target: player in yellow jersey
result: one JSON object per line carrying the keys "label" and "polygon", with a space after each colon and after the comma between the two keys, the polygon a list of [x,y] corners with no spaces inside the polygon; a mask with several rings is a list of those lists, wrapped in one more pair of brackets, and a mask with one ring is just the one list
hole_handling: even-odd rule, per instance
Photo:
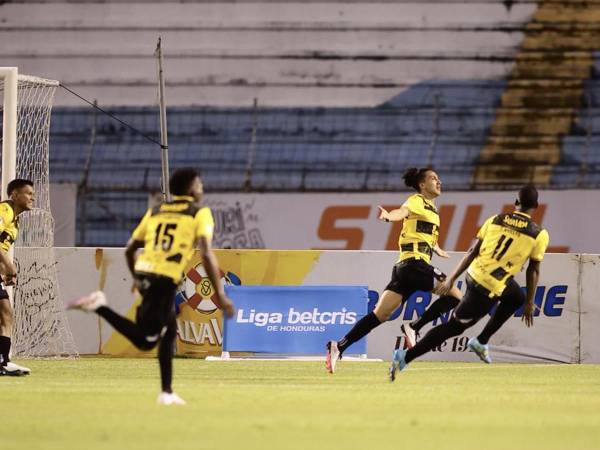
{"label": "player in yellow jersey", "polygon": [[7,187],[8,200],[0,203],[0,272],[2,279],[0,286],[0,375],[10,375],[17,376],[29,374],[31,369],[16,364],[10,361],[10,354],[12,331],[14,319],[14,313],[10,303],[9,296],[3,285],[10,286],[16,284],[17,271],[15,266],[8,256],[8,251],[17,238],[19,227],[19,222],[18,218],[20,214],[33,208],[35,196],[33,184],[30,180],[22,179],[15,179],[10,182]]}
{"label": "player in yellow jersey", "polygon": [[[327,342],[326,367],[330,373],[334,373],[337,361],[348,347],[365,336],[382,323],[388,320],[394,311],[416,291],[436,292],[439,285],[446,277],[441,271],[429,264],[433,253],[446,258],[448,254],[437,245],[440,224],[439,215],[433,200],[441,194],[441,182],[435,171],[430,168],[411,168],[406,171],[403,177],[407,186],[415,189],[418,193],[409,197],[401,207],[389,212],[380,206],[379,219],[385,221],[404,221],[399,240],[400,256],[392,271],[391,280],[386,287],[374,310],[358,321],[352,329],[339,341]],[[463,294],[454,286],[447,295],[438,299],[419,321],[419,327],[433,320],[443,313],[449,311],[458,304]],[[415,329],[402,326],[407,337],[406,342],[408,347],[415,345]]]}
{"label": "player in yellow jersey", "polygon": [[[432,329],[411,350],[395,350],[389,376],[393,381],[398,370],[402,370],[408,363],[440,345],[449,338],[459,335],[475,324],[490,311],[493,306],[499,305],[479,336],[469,340],[468,346],[485,362],[491,363],[487,343],[492,335],[519,309],[524,306],[523,320],[527,326],[533,325],[534,297],[539,277],[540,265],[549,242],[548,232],[531,220],[531,213],[538,207],[538,192],[534,186],[528,185],[521,189],[516,203],[517,209],[512,213],[492,216],[486,221],[477,234],[477,241],[439,289],[440,293],[448,292],[462,273],[467,270],[466,280],[467,291],[448,322]],[[529,262],[526,272],[526,295],[514,280],[514,275],[521,271],[527,261]]]}
{"label": "player in yellow jersey", "polygon": [[[231,317],[235,307],[225,294],[220,279],[217,262],[211,247],[214,225],[210,208],[197,206],[203,194],[202,183],[195,169],[179,169],[173,173],[169,184],[173,200],[149,209],[133,233],[127,245],[125,253],[128,266],[133,276],[135,285],[142,296],[142,302],[137,310],[135,323],[116,313],[107,306],[103,292],[97,291],[70,303],[68,307],[96,312],[141,350],[149,350],[159,345],[158,357],[160,368],[162,390],[158,398],[158,404],[186,404],[172,389],[172,361],[176,329],[175,296],[178,283],[182,280],[183,272],[198,244],[201,252],[203,265],[216,293],[215,303],[223,310],[226,316]],[[141,255],[136,260],[136,250],[143,248]]]}

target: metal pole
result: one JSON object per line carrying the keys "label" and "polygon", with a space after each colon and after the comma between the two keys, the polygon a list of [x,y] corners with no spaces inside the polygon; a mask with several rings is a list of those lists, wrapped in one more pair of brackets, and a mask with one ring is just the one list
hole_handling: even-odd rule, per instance
{"label": "metal pole", "polygon": [[439,92],[436,91],[433,98],[434,102],[433,107],[433,115],[432,126],[433,124],[432,137],[429,147],[427,155],[427,167],[431,167],[433,160],[433,154],[436,147],[439,136]]}
{"label": "metal pole", "polygon": [[252,185],[252,174],[254,161],[256,150],[257,131],[258,125],[258,103],[257,98],[254,98],[253,105],[253,121],[252,126],[250,143],[249,147],[246,171],[245,188],[247,192],[251,191]]}
{"label": "metal pole", "polygon": [[92,110],[91,131],[89,148],[88,149],[88,153],[85,164],[82,179],[78,187],[78,193],[81,206],[81,214],[79,227],[80,231],[79,241],[79,245],[86,246],[87,217],[88,185],[89,175],[91,166],[97,131],[97,110],[98,102],[96,98],[93,103],[94,107]]}
{"label": "metal pole", "polygon": [[169,171],[168,148],[168,139],[165,96],[165,84],[163,72],[163,57],[161,43],[161,38],[159,36],[155,53],[157,58],[158,68],[159,94],[160,116],[161,146],[162,185],[163,200],[170,201],[171,197],[169,189]]}

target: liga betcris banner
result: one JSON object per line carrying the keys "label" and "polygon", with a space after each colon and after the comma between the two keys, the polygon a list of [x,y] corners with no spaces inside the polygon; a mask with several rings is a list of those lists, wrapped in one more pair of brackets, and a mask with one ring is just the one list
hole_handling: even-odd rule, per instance
{"label": "liga betcris banner", "polygon": [[[400,206],[412,192],[393,193],[343,194],[207,194],[205,203],[212,208],[216,223],[215,247],[228,248],[383,250],[396,250],[402,223],[385,224],[377,220],[378,213],[377,204],[391,209]],[[559,252],[600,253],[600,243],[593,224],[600,222],[600,208],[580,206],[600,204],[600,191],[566,190],[562,191],[540,191],[540,206],[534,215],[534,220],[549,230],[551,238],[549,252]],[[441,222],[439,243],[442,248],[452,251],[467,251],[478,229],[489,216],[513,209],[516,192],[479,192],[445,192],[436,200]]]}
{"label": "liga betcris banner", "polygon": [[[228,286],[225,290],[236,306],[236,314],[225,322],[225,336],[223,346],[223,351],[229,351],[286,354],[322,354],[328,341],[337,340],[348,332],[367,313],[368,291],[367,286]],[[366,354],[366,340],[362,339],[348,348],[346,354]]]}

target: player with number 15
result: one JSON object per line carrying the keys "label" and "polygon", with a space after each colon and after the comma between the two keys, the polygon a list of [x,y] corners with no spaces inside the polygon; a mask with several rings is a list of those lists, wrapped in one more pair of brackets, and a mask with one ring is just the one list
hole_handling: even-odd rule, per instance
{"label": "player with number 15", "polygon": [[[169,184],[174,199],[149,209],[133,233],[125,251],[128,267],[132,274],[135,286],[142,296],[142,302],[137,310],[135,323],[116,313],[106,305],[106,299],[103,291],[97,291],[70,303],[68,307],[95,312],[106,320],[137,347],[143,350],[149,350],[159,345],[158,355],[161,377],[162,390],[158,398],[158,404],[185,404],[183,400],[172,391],[172,361],[176,330],[175,296],[177,287],[197,245],[201,251],[203,265],[216,293],[213,299],[229,318],[234,314],[234,306],[225,294],[220,279],[217,262],[211,247],[214,225],[212,214],[209,208],[197,206],[203,194],[203,186],[200,178],[195,170],[191,168],[174,171]],[[136,251],[141,248],[143,252],[136,259]]]}

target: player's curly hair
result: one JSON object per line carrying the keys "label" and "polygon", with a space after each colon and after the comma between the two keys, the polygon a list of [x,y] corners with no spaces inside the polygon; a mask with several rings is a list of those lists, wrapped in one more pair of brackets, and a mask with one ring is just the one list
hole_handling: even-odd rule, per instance
{"label": "player's curly hair", "polygon": [[189,194],[190,188],[195,178],[199,177],[199,173],[195,169],[191,168],[182,168],[174,171],[171,176],[169,184],[170,191],[172,195],[183,196]]}
{"label": "player's curly hair", "polygon": [[406,170],[403,176],[404,181],[406,186],[414,188],[418,192],[420,192],[419,184],[425,180],[427,172],[434,170],[430,167],[418,168],[413,167]]}

